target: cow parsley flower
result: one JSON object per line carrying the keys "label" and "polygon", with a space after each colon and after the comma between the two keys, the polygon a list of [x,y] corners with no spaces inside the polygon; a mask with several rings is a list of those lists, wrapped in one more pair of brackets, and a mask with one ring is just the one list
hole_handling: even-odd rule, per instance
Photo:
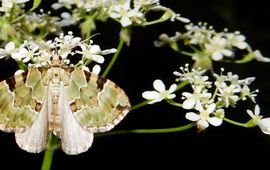
{"label": "cow parsley flower", "polygon": [[212,104],[208,105],[200,106],[198,109],[199,113],[191,112],[186,113],[185,117],[189,120],[198,122],[197,123],[197,125],[199,129],[204,129],[208,127],[209,125],[209,123],[214,126],[218,126],[222,124],[222,119],[218,117],[215,117],[214,113],[216,106],[213,102]]}
{"label": "cow parsley flower", "polygon": [[259,127],[262,131],[264,133],[270,135],[270,118],[262,118],[264,117],[260,115],[260,107],[257,105],[256,104],[254,111],[254,112],[250,110],[247,110],[247,112],[251,117],[254,121]]}
{"label": "cow parsley flower", "polygon": [[223,56],[231,56],[234,54],[230,50],[226,48],[227,44],[227,40],[224,38],[220,36],[216,36],[211,39],[210,40],[209,42],[205,44],[205,49],[207,53],[211,56],[213,60],[218,61],[223,59]]}
{"label": "cow parsley flower", "polygon": [[6,44],[4,49],[2,48],[0,48],[0,59],[5,57],[9,56],[13,57],[16,52],[17,54],[18,49],[15,47],[15,43],[14,42],[10,42]]}
{"label": "cow parsley flower", "polygon": [[177,86],[176,84],[171,85],[168,91],[167,89],[166,91],[164,83],[160,80],[158,79],[153,82],[153,86],[156,91],[146,91],[142,93],[143,98],[144,98],[151,101],[147,104],[152,104],[158,102],[159,102],[165,99],[172,99],[176,97],[176,95],[172,93],[176,90]]}
{"label": "cow parsley flower", "polygon": [[202,107],[202,104],[207,103],[209,102],[211,97],[211,93],[208,93],[206,89],[204,91],[203,88],[200,86],[195,86],[194,88],[194,92],[192,93],[187,92],[183,92],[182,95],[185,100],[183,103],[183,108],[186,109],[192,109],[195,105],[195,109],[197,110]]}
{"label": "cow parsley flower", "polygon": [[139,12],[137,8],[131,9],[130,0],[123,1],[125,2],[121,4],[116,4],[110,7],[109,13],[110,17],[117,19],[119,19],[122,26],[125,27],[126,27],[132,24],[132,18],[139,18],[143,16],[144,15],[140,12]]}

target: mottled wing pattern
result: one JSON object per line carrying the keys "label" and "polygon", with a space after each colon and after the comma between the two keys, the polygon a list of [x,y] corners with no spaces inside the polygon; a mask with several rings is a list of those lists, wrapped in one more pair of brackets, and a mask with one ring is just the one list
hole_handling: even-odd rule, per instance
{"label": "mottled wing pattern", "polygon": [[71,110],[74,114],[76,119],[80,124],[84,128],[89,132],[93,133],[98,132],[102,132],[107,131],[111,129],[123,119],[130,109],[130,105],[129,100],[127,96],[121,88],[111,81],[100,77],[96,74],[84,71],[78,68],[75,68],[71,71],[69,67],[70,77],[70,84],[64,88],[67,94],[67,98],[69,102]]}
{"label": "mottled wing pattern", "polygon": [[17,132],[22,132],[29,127],[30,127],[40,111],[45,97],[46,88],[44,88],[41,82],[42,74],[46,72],[46,69],[39,70],[38,68],[33,68],[28,71],[10,78],[4,81],[0,82],[0,130],[8,132],[14,131]]}

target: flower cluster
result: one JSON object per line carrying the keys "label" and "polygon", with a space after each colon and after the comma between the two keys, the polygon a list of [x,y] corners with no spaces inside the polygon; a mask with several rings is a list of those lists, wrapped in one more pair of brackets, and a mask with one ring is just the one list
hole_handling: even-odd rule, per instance
{"label": "flower cluster", "polygon": [[[56,10],[60,8],[65,7],[71,11],[67,15],[67,12],[62,13],[69,17],[65,17],[65,25],[67,26],[83,20],[82,28],[87,27],[91,29],[96,29],[94,24],[95,20],[100,20],[104,21],[108,18],[111,18],[120,23],[123,27],[127,27],[133,25],[139,25],[144,26],[169,20],[174,21],[175,19],[179,20],[183,22],[189,22],[189,20],[180,16],[180,14],[177,14],[169,8],[160,5],[159,0],[98,0],[89,1],[79,0],[81,1],[73,0],[59,0],[58,2],[53,4],[52,8]],[[147,21],[146,14],[150,11],[162,11],[165,13],[157,20],[151,21]],[[88,24],[88,26],[85,25]]]}
{"label": "flower cluster", "polygon": [[[258,90],[250,91],[249,85],[256,79],[253,77],[243,79],[239,79],[239,76],[230,72],[224,75],[224,70],[222,67],[220,75],[216,74],[213,75],[214,80],[210,82],[210,77],[206,75],[206,70],[198,69],[189,69],[189,64],[186,64],[185,67],[180,67],[180,71],[175,71],[173,74],[177,76],[176,82],[187,82],[191,86],[192,92],[182,92],[181,98],[183,102],[178,104],[177,106],[180,106],[184,109],[188,110],[185,116],[188,120],[196,122],[198,129],[202,130],[208,127],[210,125],[217,126],[221,125],[225,116],[225,110],[229,107],[235,107],[238,102],[242,100],[243,101],[249,99],[256,104],[255,97],[257,96]],[[173,103],[169,101],[176,98],[175,92],[177,88],[176,84],[171,85],[171,87],[166,91],[165,86],[161,80],[155,80],[153,84],[156,91],[147,91],[142,93],[142,95],[145,99],[149,100],[148,104],[152,104],[161,101],[165,99],[169,103]],[[253,124],[263,127],[265,133],[270,133],[270,126],[264,127],[266,126],[264,122],[269,119],[260,119],[263,117],[259,116],[257,105],[256,107],[255,116],[249,109],[247,112],[252,118]]]}
{"label": "flower cluster", "polygon": [[[85,41],[81,41],[81,37],[74,37],[72,32],[69,32],[67,35],[61,34],[53,40],[49,40],[45,42],[43,41],[38,42],[30,41],[26,41],[21,45],[17,48],[14,42],[10,42],[5,45],[5,48],[0,48],[0,58],[10,57],[9,56],[18,62],[18,64],[28,64],[28,66],[40,67],[50,65],[51,61],[51,57],[55,54],[59,55],[63,64],[70,64],[70,60],[68,57],[76,55],[80,55],[81,57],[80,61],[74,66],[81,67],[85,70],[89,71],[87,65],[93,61],[101,65],[104,61],[104,57],[101,55],[105,55],[116,52],[116,49],[101,50],[99,45],[95,45],[91,39],[89,44]],[[101,68],[98,65],[94,66],[94,70],[97,74]],[[76,48],[78,50],[73,50]]]}
{"label": "flower cluster", "polygon": [[[212,61],[232,61],[237,63],[241,63],[249,61],[253,59],[263,62],[270,62],[270,59],[262,56],[259,50],[253,50],[247,42],[245,36],[238,31],[233,32],[229,32],[225,29],[221,32],[217,32],[212,26],[208,26],[207,23],[202,23],[200,22],[197,26],[192,23],[185,26],[187,32],[183,33],[176,32],[174,36],[170,37],[164,33],[159,36],[160,41],[155,41],[155,46],[159,47],[169,43],[172,49],[186,55],[190,56],[195,62],[195,68],[202,67],[209,70],[212,66]],[[184,45],[188,45],[192,51],[186,51],[180,50],[178,43],[176,43],[180,40],[182,40]],[[235,55],[235,51],[239,51],[237,50],[242,50],[245,55],[240,59]]]}
{"label": "flower cluster", "polygon": [[39,1],[35,2],[30,10],[26,11],[25,8],[25,3],[30,0],[2,0],[0,8],[1,15],[0,20],[0,45],[3,46],[8,41],[12,40],[16,45],[21,44],[23,39],[28,39],[29,35],[41,39],[45,38],[47,35],[51,34],[58,35],[61,31],[62,24],[61,26],[62,21],[59,17],[51,16],[50,12],[46,13],[41,8],[40,12],[34,12],[32,11],[38,7]]}

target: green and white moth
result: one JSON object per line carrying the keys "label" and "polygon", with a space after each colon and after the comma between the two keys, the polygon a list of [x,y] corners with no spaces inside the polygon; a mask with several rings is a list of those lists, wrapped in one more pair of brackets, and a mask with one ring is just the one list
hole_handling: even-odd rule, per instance
{"label": "green and white moth", "polygon": [[67,154],[75,155],[86,151],[91,147],[93,140],[93,133],[109,131],[123,119],[130,109],[129,99],[123,90],[110,80],[102,78],[95,74],[81,69],[63,64],[57,55],[53,55],[51,64],[47,67],[32,67],[27,71],[1,82],[0,83],[0,130],[7,132],[15,132],[16,142],[20,148],[32,153],[38,153],[44,150],[46,146],[48,135],[52,133],[61,139],[62,149]]}

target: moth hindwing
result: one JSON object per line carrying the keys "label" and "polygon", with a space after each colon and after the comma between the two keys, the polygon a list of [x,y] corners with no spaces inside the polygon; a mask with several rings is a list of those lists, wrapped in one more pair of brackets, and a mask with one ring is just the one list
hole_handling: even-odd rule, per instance
{"label": "moth hindwing", "polygon": [[27,151],[36,153],[42,151],[46,145],[48,133],[52,133],[60,138],[62,143],[62,149],[68,154],[77,154],[88,150],[92,143],[93,139],[93,133],[107,131],[111,129],[121,121],[128,112],[130,107],[129,99],[122,89],[111,81],[100,77],[93,73],[84,71],[78,68],[70,67],[62,67],[57,65],[53,65],[47,68],[30,68],[29,71],[10,78],[4,81],[0,82],[0,129],[7,132],[16,132],[16,141],[21,148]]}

